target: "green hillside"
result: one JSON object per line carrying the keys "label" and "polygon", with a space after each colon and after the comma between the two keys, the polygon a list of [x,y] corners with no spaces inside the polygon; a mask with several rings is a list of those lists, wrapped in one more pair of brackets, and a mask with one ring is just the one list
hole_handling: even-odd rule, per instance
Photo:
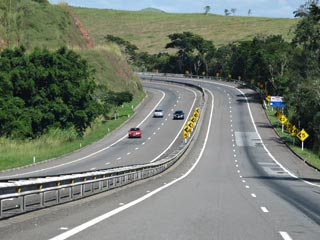
{"label": "green hillside", "polygon": [[11,48],[23,45],[30,51],[37,47],[42,48],[46,48],[50,50],[54,50],[62,46],[66,46],[74,50],[84,57],[88,61],[90,66],[94,67],[96,71],[96,79],[97,83],[105,85],[111,90],[116,91],[124,91],[129,90],[137,94],[141,89],[141,83],[134,75],[130,67],[122,56],[118,48],[112,45],[104,44],[103,50],[101,47],[97,48],[88,47],[87,39],[84,38],[78,26],[69,12],[73,10],[65,4],[51,5],[47,1],[21,0],[11,1],[11,10],[9,0],[4,0],[0,2],[0,16],[2,20],[0,23],[0,48],[10,47]]}
{"label": "green hillside", "polygon": [[140,50],[152,53],[157,53],[161,51],[165,51],[164,47],[169,40],[167,36],[173,33],[188,31],[200,35],[207,40],[212,40],[217,47],[227,43],[242,40],[252,39],[255,35],[274,35],[281,34],[288,42],[292,37],[292,32],[299,19],[282,19],[255,17],[249,17],[223,16],[211,14],[207,15],[201,14],[178,14],[158,12],[132,11],[125,11],[102,9],[73,8],[90,33],[95,42],[99,44],[104,42],[104,37],[108,34],[120,37],[136,45]]}

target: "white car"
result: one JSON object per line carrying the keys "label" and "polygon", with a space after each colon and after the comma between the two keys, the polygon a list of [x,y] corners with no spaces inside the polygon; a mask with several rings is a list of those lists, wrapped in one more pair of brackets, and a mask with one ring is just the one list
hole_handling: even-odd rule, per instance
{"label": "white car", "polygon": [[163,116],[163,110],[157,109],[154,111],[154,113],[153,117],[156,118],[162,118]]}

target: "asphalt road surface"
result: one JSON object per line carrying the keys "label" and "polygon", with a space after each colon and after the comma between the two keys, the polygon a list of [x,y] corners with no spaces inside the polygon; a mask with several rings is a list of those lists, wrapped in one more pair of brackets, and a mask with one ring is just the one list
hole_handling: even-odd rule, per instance
{"label": "asphalt road surface", "polygon": [[[260,239],[311,240],[320,239],[320,174],[306,165],[281,142],[269,124],[262,108],[261,103],[253,91],[243,88],[237,89],[231,84],[227,85],[221,82],[208,82],[202,81],[201,86],[207,89],[208,95],[205,115],[199,133],[198,139],[179,162],[171,169],[160,176],[75,202],[38,211],[6,220],[0,222],[1,239],[153,239],[233,239],[255,240]],[[194,95],[187,90],[180,93],[180,102],[194,100]],[[160,92],[168,88],[155,84]],[[156,106],[156,101],[150,99],[149,104]],[[187,104],[191,110],[192,103]],[[147,114],[142,111],[141,116]]]}
{"label": "asphalt road surface", "polygon": [[[144,85],[148,95],[133,118],[113,133],[108,135],[97,143],[65,156],[45,162],[23,168],[0,173],[0,179],[6,179],[34,177],[75,173],[109,168],[114,167],[146,163],[155,161],[169,153],[171,149],[182,142],[182,131],[183,127],[190,115],[199,104],[201,96],[199,91],[183,86],[169,84],[157,84],[153,83],[151,88],[150,83],[146,82]],[[142,137],[138,139],[128,139],[128,130],[132,127],[140,127],[142,131]],[[186,116],[184,120],[172,120],[173,112],[178,109],[184,111]],[[154,108],[162,109],[164,112],[164,118],[153,118]]]}

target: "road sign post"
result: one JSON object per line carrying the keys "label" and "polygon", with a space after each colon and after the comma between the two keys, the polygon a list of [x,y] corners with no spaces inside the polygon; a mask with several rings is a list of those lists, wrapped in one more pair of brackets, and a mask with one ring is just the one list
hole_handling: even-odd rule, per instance
{"label": "road sign post", "polygon": [[309,134],[303,129],[299,132],[298,132],[297,136],[301,141],[302,145],[301,146],[303,152],[304,149],[304,142],[309,136]]}

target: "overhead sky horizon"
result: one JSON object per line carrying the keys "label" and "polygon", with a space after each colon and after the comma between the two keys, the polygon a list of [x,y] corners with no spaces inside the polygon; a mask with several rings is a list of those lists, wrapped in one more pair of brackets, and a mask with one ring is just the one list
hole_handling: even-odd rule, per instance
{"label": "overhead sky horizon", "polygon": [[138,11],[149,7],[158,9],[170,13],[204,13],[206,5],[210,7],[209,13],[216,14],[225,15],[225,8],[231,13],[231,9],[235,10],[233,15],[238,16],[249,16],[279,18],[294,18],[293,12],[298,9],[300,5],[304,4],[307,0],[133,0],[59,0],[49,0],[50,3],[55,4],[62,2],[64,2],[71,6],[93,8],[110,9],[121,10]]}

